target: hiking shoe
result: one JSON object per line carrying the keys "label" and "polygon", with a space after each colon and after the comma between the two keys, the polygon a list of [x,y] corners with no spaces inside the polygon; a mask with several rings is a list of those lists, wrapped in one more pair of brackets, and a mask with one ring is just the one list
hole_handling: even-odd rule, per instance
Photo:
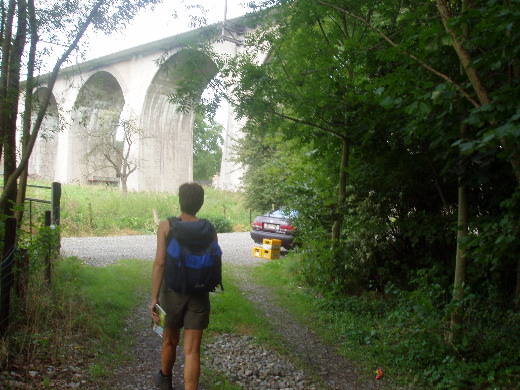
{"label": "hiking shoe", "polygon": [[157,374],[155,378],[155,383],[158,388],[162,390],[173,390],[172,381],[172,375],[168,376],[163,375],[161,369]]}

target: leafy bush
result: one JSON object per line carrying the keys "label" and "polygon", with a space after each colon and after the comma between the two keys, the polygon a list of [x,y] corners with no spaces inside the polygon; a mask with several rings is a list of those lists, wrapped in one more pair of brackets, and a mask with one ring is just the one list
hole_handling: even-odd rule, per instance
{"label": "leafy bush", "polygon": [[233,231],[233,227],[231,221],[227,216],[211,214],[207,215],[202,213],[199,217],[207,219],[215,226],[217,233],[226,233],[231,232]]}
{"label": "leafy bush", "polygon": [[[446,389],[515,389],[515,379],[520,373],[520,356],[518,355],[520,316],[515,310],[488,304],[486,300],[480,299],[468,289],[464,302],[466,322],[463,332],[463,342],[456,346],[447,340],[451,307],[445,303],[450,299],[449,291],[436,282],[438,270],[420,270],[410,282],[411,289],[407,292],[392,284],[388,285],[385,292],[364,292],[354,296],[342,296],[331,294],[318,294],[314,289],[307,299],[311,302],[294,310],[307,310],[302,316],[309,319],[320,330],[327,329],[335,343],[341,343],[343,352],[363,366],[380,366],[397,388]],[[280,281],[285,279],[284,270],[291,274],[307,264],[301,260],[301,253],[292,253],[284,259],[286,267],[279,266],[273,269],[272,262],[261,268],[262,278],[273,283],[275,279]],[[285,282],[275,288],[285,298],[311,290],[290,288],[295,284]],[[297,299],[293,298],[288,307],[293,307]],[[313,281],[320,283],[321,279],[317,278]]]}

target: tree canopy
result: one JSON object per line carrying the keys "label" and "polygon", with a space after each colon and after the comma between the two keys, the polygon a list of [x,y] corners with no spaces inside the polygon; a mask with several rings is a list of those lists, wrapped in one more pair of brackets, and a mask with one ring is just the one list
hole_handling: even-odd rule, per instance
{"label": "tree canopy", "polygon": [[[500,308],[504,321],[493,319],[501,330],[512,317],[505,314],[519,303],[520,279],[510,271],[520,269],[517,254],[520,250],[519,167],[520,128],[519,123],[519,1],[412,1],[276,0],[255,2],[263,23],[249,36],[242,54],[234,59],[217,58],[225,90],[238,115],[247,118],[238,158],[248,168],[243,180],[250,206],[266,210],[273,204],[284,204],[299,211],[299,274],[307,283],[323,293],[341,296],[371,292],[386,294],[395,288],[404,291],[433,291],[432,285],[441,286],[442,295],[431,304],[450,318],[449,339],[461,352],[465,343],[476,338],[490,302]],[[479,359],[485,351],[463,353],[466,359]],[[467,306],[480,307],[468,317]],[[267,53],[267,61],[257,60]]]}
{"label": "tree canopy", "polygon": [[193,131],[193,179],[199,181],[211,181],[215,175],[219,173],[221,164],[223,139],[222,134],[223,130],[223,126],[211,118],[204,117],[202,113],[197,112],[195,116]]}

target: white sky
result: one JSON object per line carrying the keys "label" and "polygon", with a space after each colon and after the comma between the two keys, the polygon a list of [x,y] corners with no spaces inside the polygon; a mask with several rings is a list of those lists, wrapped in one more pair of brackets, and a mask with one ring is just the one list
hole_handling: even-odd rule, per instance
{"label": "white sky", "polygon": [[[201,4],[207,11],[207,24],[223,21],[226,0],[163,0],[162,4],[157,5],[154,10],[142,11],[129,25],[125,30],[117,34],[107,35],[95,35],[90,37],[87,53],[87,60],[110,54],[133,47],[191,30],[196,27],[190,27],[190,21],[189,14],[202,15],[197,9],[187,10],[186,6]],[[243,15],[248,11],[246,0],[227,0],[227,20]]]}

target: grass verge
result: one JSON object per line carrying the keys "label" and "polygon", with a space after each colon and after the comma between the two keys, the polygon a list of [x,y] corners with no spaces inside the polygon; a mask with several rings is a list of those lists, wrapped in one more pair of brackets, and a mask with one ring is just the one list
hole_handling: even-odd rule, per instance
{"label": "grass verge", "polygon": [[[501,318],[494,312],[494,308],[487,308],[480,317],[475,316],[476,322],[474,326],[483,331],[479,334],[482,345],[464,344],[465,351],[459,350],[445,340],[446,320],[442,311],[437,310],[433,302],[439,299],[434,293],[436,287],[423,283],[423,289],[407,292],[389,289],[385,294],[370,292],[357,296],[329,297],[317,294],[298,284],[298,262],[296,253],[283,259],[272,261],[254,269],[253,274],[258,283],[270,287],[281,305],[294,315],[297,320],[313,329],[322,339],[338,346],[340,352],[357,364],[361,375],[374,377],[376,369],[381,368],[384,374],[380,384],[386,388],[413,389],[489,389],[502,390],[517,389],[519,368],[515,354],[515,347],[518,343],[518,315],[511,320]],[[496,345],[494,349],[485,350],[486,345]],[[482,316],[488,318],[487,322],[482,322]],[[471,357],[464,359],[462,353]],[[507,338],[509,343],[500,342]]]}
{"label": "grass verge", "polygon": [[[297,321],[313,330],[324,342],[337,346],[340,352],[346,356],[357,366],[359,375],[366,378],[374,377],[377,369],[382,367],[386,375],[384,388],[391,388],[395,386],[388,378],[392,373],[393,369],[389,369],[389,363],[386,358],[382,359],[377,341],[379,334],[373,333],[373,325],[379,321],[373,310],[382,302],[375,301],[367,303],[366,308],[362,308],[363,304],[359,304],[359,310],[350,311],[340,307],[332,308],[332,301],[315,294],[299,282],[293,271],[294,264],[290,254],[286,257],[278,260],[274,260],[254,269],[252,275],[257,283],[270,288],[277,300],[278,304],[290,312]],[[349,341],[343,332],[347,327],[358,332],[354,342]],[[373,307],[369,311],[367,307]]]}
{"label": "grass verge", "polygon": [[267,322],[254,307],[241,293],[237,287],[236,279],[229,270],[229,266],[225,266],[223,283],[225,290],[223,293],[212,294],[212,304],[211,323],[207,333],[212,336],[222,333],[240,334],[253,335],[262,340],[267,340],[272,336],[268,329]]}
{"label": "grass verge", "polygon": [[[18,309],[12,319],[8,333],[0,342],[2,370],[16,372],[16,381],[24,383],[31,382],[34,388],[60,388],[60,367],[79,370],[80,375],[87,373],[95,380],[106,376],[125,356],[133,341],[124,337],[125,320],[142,300],[142,294],[151,290],[151,269],[149,261],[128,260],[104,267],[94,267],[83,264],[75,258],[68,258],[56,262],[52,282],[50,286],[43,282],[44,278],[37,273],[33,273],[24,298],[18,297],[13,298]],[[0,383],[7,388],[11,388],[12,378],[0,377]],[[51,373],[49,367],[54,368]]]}
{"label": "grass verge", "polygon": [[90,348],[96,357],[90,367],[90,372],[93,378],[104,377],[126,357],[129,349],[134,342],[125,336],[124,330],[127,326],[126,321],[137,305],[141,303],[143,295],[151,292],[151,265],[149,261],[129,260],[124,260],[115,264],[104,267],[96,267],[84,266],[82,270],[78,275],[77,283],[91,310],[91,315],[81,319],[81,321],[88,321],[90,329],[97,336],[90,339]]}

